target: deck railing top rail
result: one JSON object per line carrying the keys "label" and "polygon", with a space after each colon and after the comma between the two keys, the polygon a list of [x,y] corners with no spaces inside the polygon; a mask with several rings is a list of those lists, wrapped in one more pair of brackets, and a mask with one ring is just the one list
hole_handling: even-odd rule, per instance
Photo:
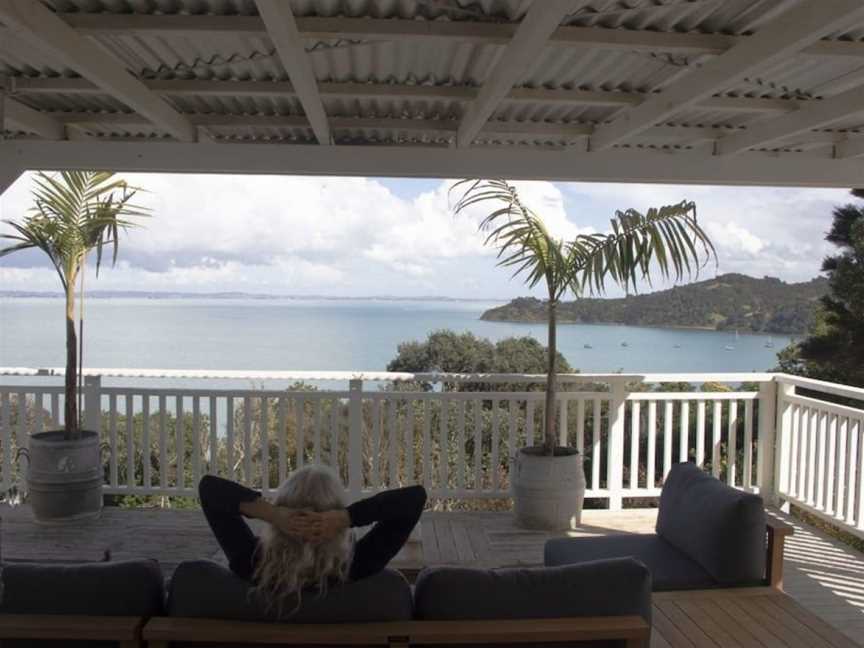
{"label": "deck railing top rail", "polygon": [[[195,370],[183,369],[84,368],[83,376],[98,376],[110,378],[212,379],[249,380],[343,381],[358,380],[377,382],[421,382],[434,383],[453,382],[514,383],[533,384],[546,382],[546,374],[480,373],[447,373],[429,372],[425,373],[370,371],[263,371],[208,369]],[[707,382],[730,383],[753,382],[768,382],[787,375],[761,372],[738,372],[734,373],[565,373],[556,375],[560,383],[608,382],[643,382],[648,383],[681,382],[700,383]],[[0,367],[0,376],[40,377],[49,376],[63,376],[66,371],[62,368]]]}

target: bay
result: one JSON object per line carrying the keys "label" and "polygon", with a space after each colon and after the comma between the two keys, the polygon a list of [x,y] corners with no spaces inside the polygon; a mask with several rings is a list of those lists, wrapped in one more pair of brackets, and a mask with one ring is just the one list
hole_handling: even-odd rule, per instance
{"label": "bay", "polygon": [[[396,354],[399,342],[424,339],[430,331],[446,328],[496,340],[512,336],[532,336],[545,343],[545,325],[480,321],[481,312],[501,302],[457,301],[290,299],[163,299],[113,298],[89,300],[86,304],[85,365],[92,367],[185,369],[382,371]],[[559,348],[571,365],[584,372],[743,372],[771,370],[776,364],[776,353],[790,342],[790,337],[699,330],[580,324],[559,326]],[[1,298],[0,303],[0,366],[57,367],[64,365],[63,301],[55,298]]]}

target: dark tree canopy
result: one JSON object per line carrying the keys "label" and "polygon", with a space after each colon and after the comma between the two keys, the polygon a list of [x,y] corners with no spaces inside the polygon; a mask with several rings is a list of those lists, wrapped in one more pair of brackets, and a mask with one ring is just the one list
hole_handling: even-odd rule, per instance
{"label": "dark tree canopy", "polygon": [[[824,259],[822,269],[828,276],[829,292],[821,301],[821,307],[808,337],[800,343],[797,349],[785,350],[780,356],[781,367],[821,379],[860,386],[864,386],[864,205],[857,203],[837,207],[834,211],[834,220],[826,239],[838,247],[837,253]],[[851,192],[856,198],[864,199],[864,190],[856,189]]]}
{"label": "dark tree canopy", "polygon": [[[532,337],[506,338],[495,343],[468,332],[460,334],[450,330],[439,330],[430,333],[426,340],[405,342],[399,345],[397,355],[387,366],[387,371],[421,373],[432,372],[455,373],[517,373],[544,374],[547,366],[547,348]],[[558,352],[557,367],[559,372],[568,373],[573,371],[566,359]],[[478,383],[474,386],[478,389],[498,389],[506,386],[500,385],[492,386]],[[463,384],[461,389],[468,389],[469,385]]]}

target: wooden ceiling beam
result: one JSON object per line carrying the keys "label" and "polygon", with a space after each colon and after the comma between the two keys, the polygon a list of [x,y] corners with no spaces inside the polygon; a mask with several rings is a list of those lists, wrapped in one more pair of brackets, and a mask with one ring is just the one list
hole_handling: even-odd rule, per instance
{"label": "wooden ceiling beam", "polygon": [[[391,18],[386,19],[339,17],[298,17],[296,23],[303,38],[320,40],[361,39],[374,41],[417,40],[455,40],[479,44],[507,45],[518,27],[514,24],[482,23],[466,21],[425,21]],[[90,13],[61,13],[63,19],[78,30],[89,35],[126,33],[148,35],[217,35],[260,36],[266,31],[263,21],[257,16],[171,15]],[[754,38],[750,36],[615,29],[595,27],[562,26],[555,30],[548,41],[550,45],[562,47],[591,48],[627,51],[660,51],[685,54],[721,54],[738,43]],[[823,40],[811,44],[801,50],[804,55],[864,58],[864,41]]]}
{"label": "wooden ceiling beam", "polygon": [[854,23],[864,17],[864,4],[858,0],[832,0],[831,4],[820,0],[803,0],[775,19],[753,37],[738,43],[725,52],[686,74],[649,99],[623,113],[613,121],[598,127],[590,142],[591,151],[605,150],[655,125],[727,88],[743,77],[770,66],[802,49],[825,35]]}
{"label": "wooden ceiling beam", "polygon": [[59,62],[71,68],[112,96],[146,117],[155,125],[183,142],[195,142],[197,134],[193,126],[159,96],[148,89],[128,72],[115,58],[108,56],[102,48],[75,30],[38,0],[6,0],[0,4],[0,20],[18,36],[44,52],[48,52]]}
{"label": "wooden ceiling beam", "polygon": [[331,144],[331,136],[327,116],[319,92],[315,75],[290,5],[282,0],[256,0],[256,5],[267,30],[268,35],[275,46],[280,60],[290,79],[296,94],[312,127],[319,144],[326,145]]}

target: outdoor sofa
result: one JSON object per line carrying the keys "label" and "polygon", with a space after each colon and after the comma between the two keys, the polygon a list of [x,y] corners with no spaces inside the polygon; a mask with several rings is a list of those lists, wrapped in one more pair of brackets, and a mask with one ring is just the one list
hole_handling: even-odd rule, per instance
{"label": "outdoor sofa", "polygon": [[17,648],[46,645],[36,639],[55,639],[61,645],[165,646],[335,645],[374,646],[494,645],[627,646],[647,646],[651,615],[651,587],[649,571],[637,561],[626,557],[563,567],[489,570],[445,567],[422,570],[413,589],[400,572],[388,569],[375,576],[330,590],[322,597],[308,592],[295,613],[281,616],[255,601],[248,584],[217,563],[198,561],[180,563],[165,593],[157,563],[147,560],[67,566],[22,564],[10,565],[3,570],[4,593],[0,613],[0,646]]}
{"label": "outdoor sofa", "polygon": [[583,562],[630,556],[644,563],[651,572],[654,591],[687,590],[771,585],[782,589],[782,566],[784,537],[792,533],[792,527],[766,515],[762,498],[758,495],[733,488],[705,472],[693,463],[674,464],[665,480],[660,498],[655,534],[616,534],[593,537],[559,538],[546,541],[544,552],[544,564],[548,566],[574,565]]}

